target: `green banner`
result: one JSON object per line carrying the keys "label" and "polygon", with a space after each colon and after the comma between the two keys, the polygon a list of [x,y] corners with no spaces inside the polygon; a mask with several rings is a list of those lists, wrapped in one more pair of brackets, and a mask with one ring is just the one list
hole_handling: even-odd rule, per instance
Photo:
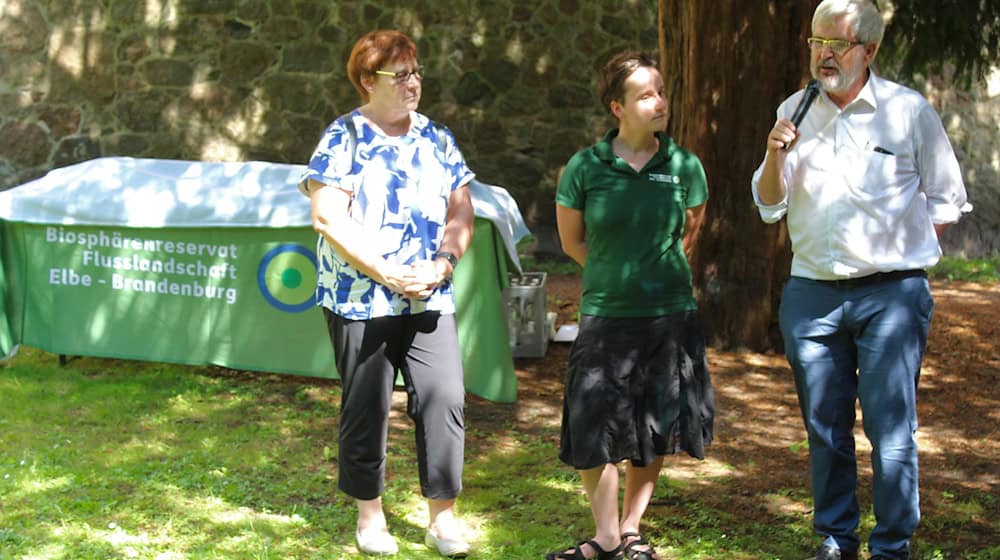
{"label": "green banner", "polygon": [[[309,228],[138,228],[56,225],[3,222],[3,265],[0,269],[0,288],[3,292],[0,327],[0,351],[7,353],[17,343],[59,354],[108,357],[198,365],[211,364],[240,369],[336,378],[331,348],[321,311],[313,304],[316,281],[315,233]],[[508,345],[501,292],[506,276],[506,254],[491,222],[477,218],[473,244],[455,272],[457,315],[468,390],[490,400],[510,402],[516,399],[516,378]]]}

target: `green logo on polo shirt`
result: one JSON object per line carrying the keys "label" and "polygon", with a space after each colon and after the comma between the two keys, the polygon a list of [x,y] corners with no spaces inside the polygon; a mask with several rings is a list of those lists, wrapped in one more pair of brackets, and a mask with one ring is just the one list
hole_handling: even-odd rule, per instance
{"label": "green logo on polo shirt", "polygon": [[679,177],[671,175],[658,173],[650,173],[649,178],[651,181],[663,183],[677,184],[681,183]]}

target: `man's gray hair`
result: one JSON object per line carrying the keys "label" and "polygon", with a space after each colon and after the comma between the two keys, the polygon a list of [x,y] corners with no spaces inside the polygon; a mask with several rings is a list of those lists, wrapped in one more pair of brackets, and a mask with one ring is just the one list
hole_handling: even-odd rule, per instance
{"label": "man's gray hair", "polygon": [[813,29],[820,23],[831,23],[841,16],[846,17],[855,35],[855,40],[868,44],[873,43],[880,46],[884,31],[884,23],[881,15],[876,5],[870,0],[823,0],[816,9],[812,21]]}

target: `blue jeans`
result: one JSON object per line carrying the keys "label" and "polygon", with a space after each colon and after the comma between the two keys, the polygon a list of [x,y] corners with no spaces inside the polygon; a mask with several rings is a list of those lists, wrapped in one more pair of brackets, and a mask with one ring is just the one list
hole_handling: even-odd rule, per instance
{"label": "blue jeans", "polygon": [[823,282],[794,277],[785,285],[780,308],[780,320],[787,357],[793,370],[798,398],[808,435],[814,509],[814,528],[831,545],[851,552],[858,549],[859,510],[856,498],[857,472],[853,431],[855,424],[855,400],[860,400],[864,431],[872,446],[873,500],[876,524],[869,538],[869,551],[894,559],[908,557],[909,541],[919,521],[917,445],[913,434],[917,428],[916,393],[933,307],[927,277],[915,276],[847,289]]}

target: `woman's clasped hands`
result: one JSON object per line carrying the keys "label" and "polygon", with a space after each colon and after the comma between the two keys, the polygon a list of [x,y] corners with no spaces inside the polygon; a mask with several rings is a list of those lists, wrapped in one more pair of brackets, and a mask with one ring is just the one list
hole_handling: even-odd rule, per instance
{"label": "woman's clasped hands", "polygon": [[384,278],[383,284],[393,291],[414,299],[427,299],[439,285],[446,281],[449,275],[450,264],[446,261],[441,259],[418,261],[412,264],[403,264],[387,263],[381,271]]}

